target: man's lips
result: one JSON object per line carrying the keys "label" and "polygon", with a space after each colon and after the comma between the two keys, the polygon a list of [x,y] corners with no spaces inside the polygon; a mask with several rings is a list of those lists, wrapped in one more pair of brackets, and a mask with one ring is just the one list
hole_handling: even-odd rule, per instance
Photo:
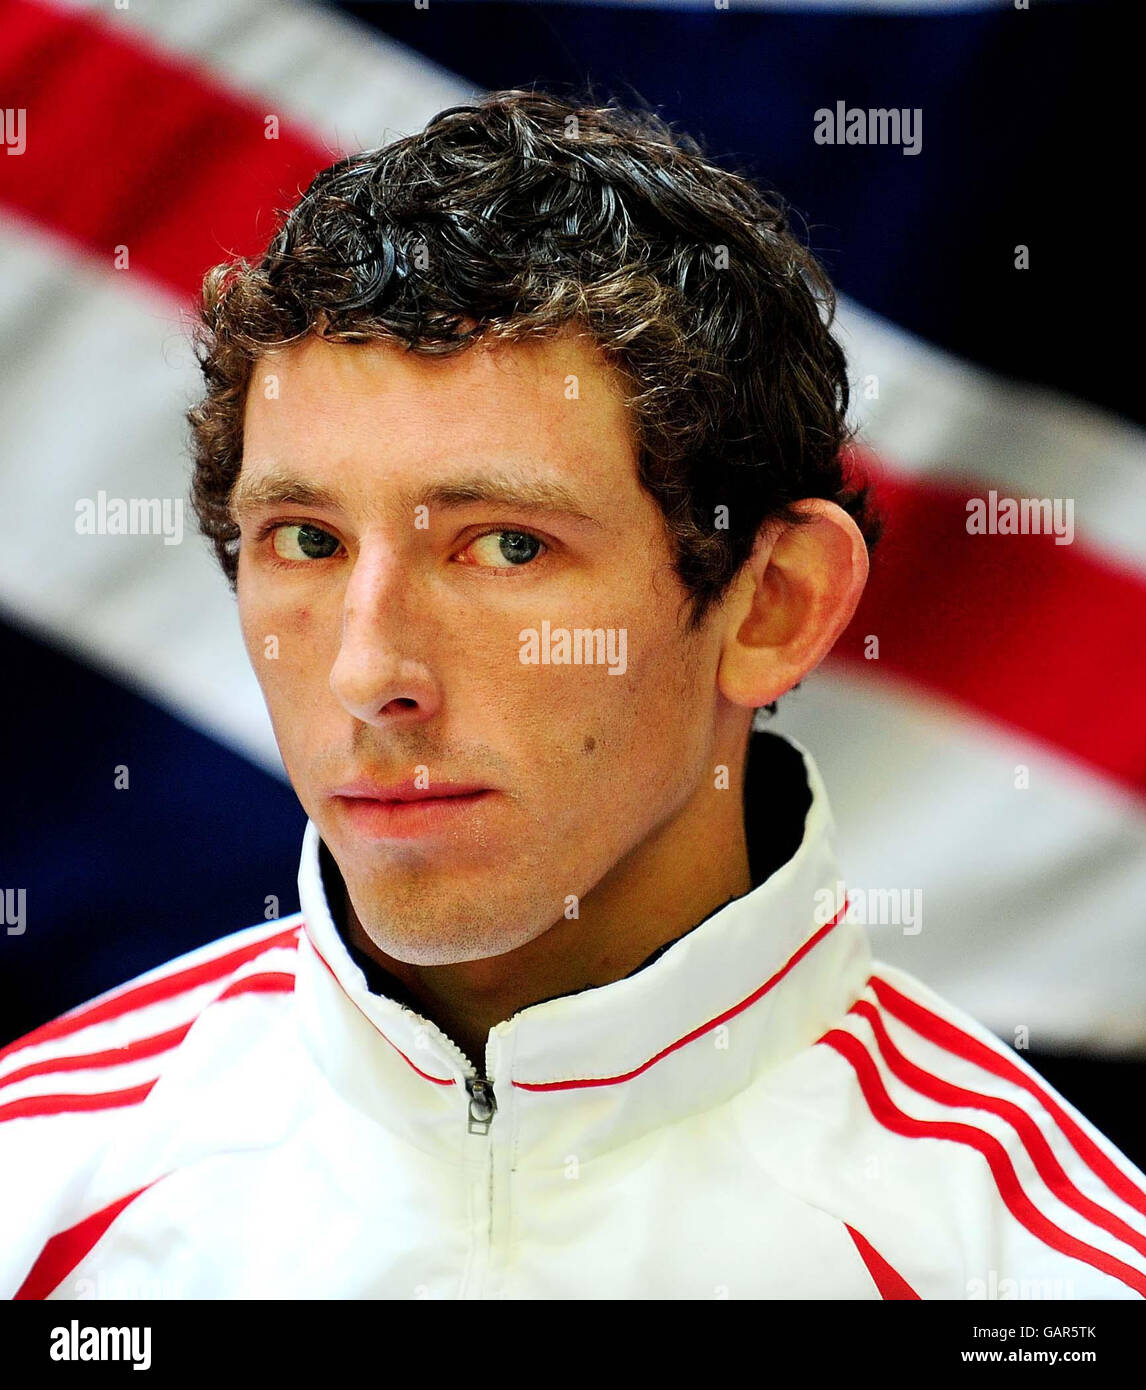
{"label": "man's lips", "polygon": [[417,785],[417,779],[412,778],[402,782],[385,785],[366,778],[361,778],[332,789],[331,795],[352,799],[361,799],[385,803],[394,802],[410,802],[468,796],[491,790],[481,784],[440,780],[431,780],[430,785],[424,788]]}
{"label": "man's lips", "polygon": [[401,783],[384,785],[361,779],[334,789],[329,796],[358,833],[373,839],[405,839],[431,837],[437,832],[453,829],[463,824],[466,818],[496,794],[495,790],[479,784],[443,781],[433,782],[427,787],[416,786],[413,779]]}

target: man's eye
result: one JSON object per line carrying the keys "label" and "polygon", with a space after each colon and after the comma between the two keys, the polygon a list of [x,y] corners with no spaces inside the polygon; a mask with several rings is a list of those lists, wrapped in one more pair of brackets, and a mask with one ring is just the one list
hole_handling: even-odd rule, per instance
{"label": "man's eye", "polygon": [[475,539],[467,549],[475,556],[475,563],[498,568],[506,568],[525,565],[537,557],[545,547],[543,542],[532,534],[509,530],[490,532]]}
{"label": "man's eye", "polygon": [[295,561],[330,558],[339,548],[340,543],[337,538],[319,527],[311,524],[288,524],[275,529],[272,543],[276,554],[284,559]]}

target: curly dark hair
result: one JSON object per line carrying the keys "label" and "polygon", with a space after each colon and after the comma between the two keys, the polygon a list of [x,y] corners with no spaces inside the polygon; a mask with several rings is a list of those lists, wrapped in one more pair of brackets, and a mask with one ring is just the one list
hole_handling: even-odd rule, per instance
{"label": "curly dark hair", "polygon": [[806,496],[834,500],[855,519],[870,550],[882,529],[866,484],[853,467],[845,355],[829,330],[836,308],[833,288],[813,254],[792,234],[784,201],[709,160],[698,143],[651,111],[527,90],[507,90],[438,113],[422,132],[342,158],[319,173],[291,211],[277,211],[276,231],[257,265],[238,258],[214,267],[205,276],[193,334],[206,396],[186,414],[193,434],[192,506],[233,589],[236,585],[238,534],[228,503],[242,463],[245,395],[258,356],[315,332],[335,341],[403,340],[409,350],[438,354],[462,350],[479,336],[510,341],[551,336],[567,324],[581,327],[622,375],[638,450],[639,478],[661,508],[694,626],[728,589],[766,521],[800,522],[790,505]]}

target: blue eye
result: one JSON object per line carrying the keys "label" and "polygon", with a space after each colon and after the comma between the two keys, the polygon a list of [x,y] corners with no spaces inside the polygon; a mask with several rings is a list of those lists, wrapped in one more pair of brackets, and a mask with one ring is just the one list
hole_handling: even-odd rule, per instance
{"label": "blue eye", "polygon": [[478,555],[478,562],[495,568],[519,567],[535,559],[544,547],[544,543],[532,534],[509,530],[491,532],[474,540],[469,548]]}
{"label": "blue eye", "polygon": [[272,544],[276,554],[287,560],[313,560],[329,558],[335,554],[340,545],[339,539],[314,524],[291,524],[275,528]]}

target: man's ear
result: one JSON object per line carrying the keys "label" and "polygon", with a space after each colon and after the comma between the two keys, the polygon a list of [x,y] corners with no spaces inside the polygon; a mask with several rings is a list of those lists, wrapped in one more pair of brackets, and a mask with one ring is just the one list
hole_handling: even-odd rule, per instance
{"label": "man's ear", "polygon": [[735,704],[752,707],[766,706],[797,684],[824,659],[853,616],[867,580],[869,564],[867,546],[857,524],[838,504],[814,497],[794,503],[794,509],[808,519],[797,524],[777,523],[763,526],[751,556],[737,578],[724,606],[726,629],[717,675],[719,692]]}

